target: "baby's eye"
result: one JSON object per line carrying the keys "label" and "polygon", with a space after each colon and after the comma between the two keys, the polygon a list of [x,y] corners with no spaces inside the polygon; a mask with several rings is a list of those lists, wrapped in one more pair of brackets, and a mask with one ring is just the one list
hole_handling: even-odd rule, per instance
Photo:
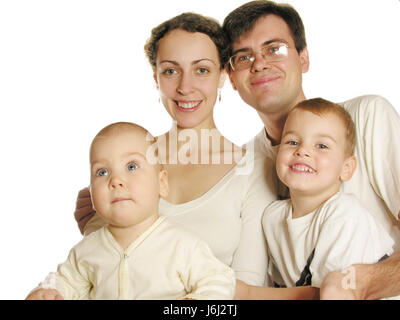
{"label": "baby's eye", "polygon": [[108,171],[105,169],[100,169],[96,172],[96,176],[100,177],[102,176],[106,176],[108,175]]}
{"label": "baby's eye", "polygon": [[135,163],[129,163],[127,166],[127,170],[129,171],[133,171],[139,168],[139,166]]}
{"label": "baby's eye", "polygon": [[326,145],[322,144],[318,144],[317,147],[319,149],[327,149],[328,147]]}
{"label": "baby's eye", "polygon": [[298,144],[298,142],[291,140],[289,141],[287,141],[286,144],[293,146],[297,146]]}

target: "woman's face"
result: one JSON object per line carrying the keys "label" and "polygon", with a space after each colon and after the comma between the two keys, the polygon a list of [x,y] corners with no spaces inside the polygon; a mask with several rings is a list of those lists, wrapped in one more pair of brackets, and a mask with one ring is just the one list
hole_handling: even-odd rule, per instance
{"label": "woman's face", "polygon": [[206,34],[200,33],[192,33],[179,29],[170,32],[159,41],[157,55],[154,77],[160,92],[161,99],[167,111],[170,115],[177,123],[178,127],[185,128],[214,128],[213,113],[213,108],[217,98],[219,88],[223,86],[225,78],[225,73],[221,70],[217,48],[213,42]]}

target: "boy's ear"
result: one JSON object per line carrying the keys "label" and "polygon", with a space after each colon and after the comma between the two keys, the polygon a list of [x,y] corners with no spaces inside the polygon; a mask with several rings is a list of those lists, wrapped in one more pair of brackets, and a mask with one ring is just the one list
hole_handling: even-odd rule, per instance
{"label": "boy's ear", "polygon": [[163,170],[160,171],[159,176],[160,189],[159,193],[160,197],[164,197],[163,198],[167,197],[169,192],[168,177],[167,171],[163,169]]}
{"label": "boy's ear", "polygon": [[90,184],[89,186],[90,198],[92,205],[93,210],[96,211],[97,211],[95,208],[93,200],[92,192],[92,188]]}
{"label": "boy's ear", "polygon": [[342,168],[342,172],[339,178],[340,178],[340,181],[344,182],[350,180],[352,176],[356,170],[357,166],[357,161],[355,156],[350,156],[352,157],[347,158],[344,163]]}

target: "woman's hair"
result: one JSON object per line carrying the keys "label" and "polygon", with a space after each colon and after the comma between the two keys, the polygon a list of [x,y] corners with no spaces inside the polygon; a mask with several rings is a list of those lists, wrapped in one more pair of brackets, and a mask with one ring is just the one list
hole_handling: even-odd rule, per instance
{"label": "woman's hair", "polygon": [[230,43],[230,46],[245,33],[251,30],[259,19],[270,14],[275,15],[283,19],[289,27],[297,51],[300,52],[307,46],[304,26],[301,18],[297,11],[289,4],[276,3],[272,1],[264,0],[255,0],[247,3],[239,7],[230,13],[225,19],[223,25],[223,29],[227,36]]}
{"label": "woman's hair", "polygon": [[290,112],[290,113],[296,110],[301,110],[308,111],[314,114],[319,116],[323,116],[327,114],[333,114],[337,116],[342,122],[344,126],[345,130],[346,144],[346,149],[345,151],[347,156],[352,156],[354,153],[356,142],[356,132],[354,123],[350,115],[342,106],[327,100],[320,98],[315,98],[313,99],[305,100],[296,105]]}
{"label": "woman's hair", "polygon": [[215,19],[207,17],[194,13],[184,13],[168,20],[156,27],[152,30],[150,39],[146,43],[144,48],[147,57],[152,67],[156,68],[156,62],[158,46],[159,41],[167,34],[171,31],[178,29],[193,33],[197,32],[205,34],[213,41],[218,51],[220,62],[220,68],[223,69],[228,60],[229,56],[228,42],[220,24]]}

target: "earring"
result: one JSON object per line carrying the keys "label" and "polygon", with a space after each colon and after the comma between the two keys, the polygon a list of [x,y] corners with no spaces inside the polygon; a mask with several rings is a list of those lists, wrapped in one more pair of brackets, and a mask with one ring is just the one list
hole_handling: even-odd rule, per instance
{"label": "earring", "polygon": [[218,89],[218,94],[219,98],[218,99],[220,103],[222,99],[221,94],[221,89]]}

